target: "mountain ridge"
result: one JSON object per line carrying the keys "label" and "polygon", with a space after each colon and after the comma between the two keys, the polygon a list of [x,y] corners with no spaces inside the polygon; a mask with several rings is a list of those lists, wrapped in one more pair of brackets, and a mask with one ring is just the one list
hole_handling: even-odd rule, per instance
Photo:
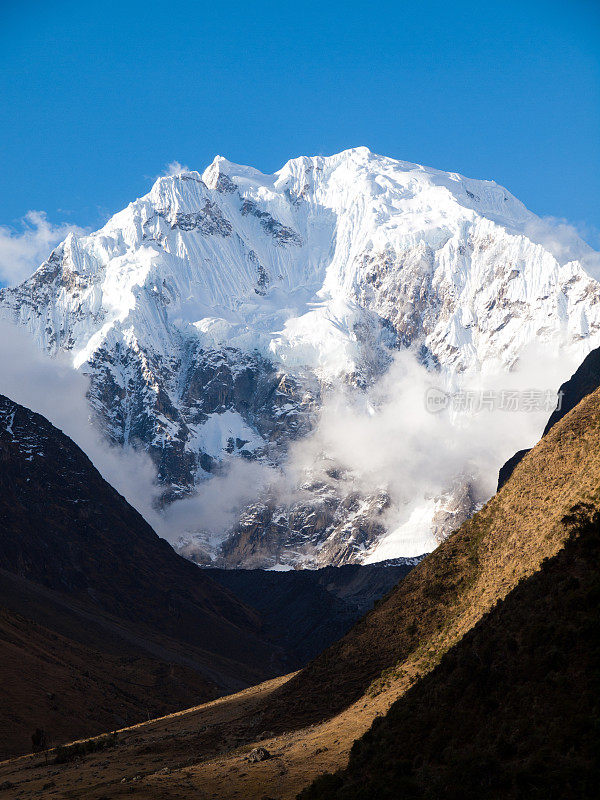
{"label": "mountain ridge", "polygon": [[129,720],[167,711],[201,698],[207,699],[277,671],[278,649],[261,638],[261,617],[192,564],[179,556],[101,476],[80,449],[43,417],[0,395],[0,603],[4,635],[2,641],[2,730],[0,747],[6,754],[26,751],[36,726],[45,728],[54,741],[118,726]]}
{"label": "mountain ridge", "polygon": [[[568,380],[561,385],[558,392],[559,401],[556,408],[551,415],[543,431],[542,436],[546,435],[556,423],[560,421],[566,414],[574,408],[588,395],[595,391],[600,385],[600,348],[596,348],[589,353]],[[505,484],[519,462],[529,453],[531,448],[517,451],[501,468],[498,477],[498,490]]]}
{"label": "mountain ridge", "polygon": [[597,597],[600,520],[597,507],[581,505],[575,508],[566,523],[574,528],[563,549],[542,563],[540,570],[518,584],[505,599],[497,604],[444,656],[437,667],[393,705],[352,748],[347,769],[334,776],[323,776],[298,796],[303,800],[377,798],[457,798],[522,798],[595,798],[597,791],[597,702],[600,668]]}

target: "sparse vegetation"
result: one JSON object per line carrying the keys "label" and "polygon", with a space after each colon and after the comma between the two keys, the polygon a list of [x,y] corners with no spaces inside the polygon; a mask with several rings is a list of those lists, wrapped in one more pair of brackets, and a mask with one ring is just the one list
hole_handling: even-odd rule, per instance
{"label": "sparse vegetation", "polygon": [[106,735],[85,740],[62,746],[56,747],[54,762],[57,764],[63,764],[99,751],[117,746],[118,736],[115,732]]}

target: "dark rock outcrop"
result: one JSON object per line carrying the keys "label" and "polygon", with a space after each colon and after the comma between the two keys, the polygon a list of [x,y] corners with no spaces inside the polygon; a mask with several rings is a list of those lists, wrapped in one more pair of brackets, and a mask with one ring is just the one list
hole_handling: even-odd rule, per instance
{"label": "dark rock outcrop", "polygon": [[230,570],[212,569],[208,572],[214,580],[227,588],[241,600],[261,613],[264,620],[264,634],[284,650],[289,670],[297,669],[346,633],[356,621],[372,608],[376,601],[392,589],[412,568],[419,559],[400,559],[397,564],[348,565],[311,570],[268,571],[260,570]]}

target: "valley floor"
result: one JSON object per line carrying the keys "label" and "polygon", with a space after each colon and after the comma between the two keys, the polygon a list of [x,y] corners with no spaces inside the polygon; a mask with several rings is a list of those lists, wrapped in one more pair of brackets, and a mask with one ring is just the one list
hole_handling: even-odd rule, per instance
{"label": "valley floor", "polygon": [[[375,718],[384,715],[394,701],[406,688],[404,681],[398,681],[384,693],[374,697],[365,696],[338,715],[320,723],[297,729],[295,719],[277,719],[278,735],[264,729],[263,721],[272,694],[297,673],[293,673],[209,703],[118,731],[116,747],[77,758],[67,764],[55,764],[56,751],[41,754],[25,756],[0,763],[0,798],[40,798],[105,800],[128,796],[160,800],[235,800],[261,799],[293,800],[301,789],[322,773],[336,770],[345,765],[354,740],[368,730]],[[255,764],[247,760],[250,751],[258,746],[266,748],[271,757]]]}

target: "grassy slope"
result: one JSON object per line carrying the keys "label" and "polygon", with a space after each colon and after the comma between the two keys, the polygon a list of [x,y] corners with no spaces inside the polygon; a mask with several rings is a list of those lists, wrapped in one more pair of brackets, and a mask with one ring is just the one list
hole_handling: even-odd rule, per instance
{"label": "grassy slope", "polygon": [[600,781],[600,623],[600,513],[594,510],[588,519],[577,524],[564,549],[544,563],[540,571],[524,580],[449,651],[435,670],[421,680],[388,711],[352,749],[348,769],[334,776],[325,776],[301,794],[302,800],[385,800],[420,798],[424,800],[459,800],[480,799],[580,800],[597,798]]}

